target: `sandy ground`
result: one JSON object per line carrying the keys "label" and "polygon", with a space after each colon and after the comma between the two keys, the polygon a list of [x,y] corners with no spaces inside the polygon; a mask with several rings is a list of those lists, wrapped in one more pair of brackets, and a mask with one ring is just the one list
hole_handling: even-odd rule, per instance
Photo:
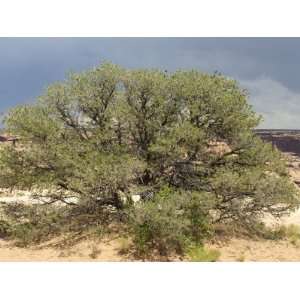
{"label": "sandy ground", "polygon": [[[104,262],[137,261],[135,258],[120,254],[120,245],[117,240],[108,242],[103,242],[87,241],[79,243],[73,247],[62,249],[58,249],[54,247],[45,247],[39,248],[35,247],[23,248],[19,248],[6,241],[1,240],[0,243],[0,262],[9,262],[44,261],[61,262],[59,261],[72,262]],[[219,259],[220,262],[238,262],[242,261],[265,262],[287,262],[300,261],[300,248],[293,245],[288,241],[255,240],[239,239],[232,239],[225,243],[217,245],[206,245],[210,249],[216,249],[220,251],[221,255]]]}
{"label": "sandy ground", "polygon": [[300,261],[300,248],[295,246],[288,241],[255,240],[239,239],[231,239],[228,243],[221,245],[212,245],[211,248],[218,249],[221,254],[219,261],[230,262],[244,261],[263,262],[291,262]]}
{"label": "sandy ground", "polygon": [[4,262],[7,261],[68,261],[107,261],[111,262],[118,261],[127,261],[126,255],[119,254],[120,248],[118,241],[116,240],[102,242],[88,241],[80,242],[74,246],[63,249],[59,249],[55,247],[46,246],[42,247],[36,247],[20,248],[15,246],[10,242],[0,240],[0,261]]}

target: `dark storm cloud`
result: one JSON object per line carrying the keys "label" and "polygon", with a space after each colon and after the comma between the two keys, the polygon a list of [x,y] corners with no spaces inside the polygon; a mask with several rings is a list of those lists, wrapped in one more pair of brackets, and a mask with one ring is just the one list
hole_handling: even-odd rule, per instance
{"label": "dark storm cloud", "polygon": [[0,110],[4,111],[11,106],[33,100],[50,83],[64,78],[66,73],[71,70],[78,71],[88,68],[106,60],[131,68],[154,67],[172,71],[179,68],[195,68],[210,72],[217,70],[240,81],[241,85],[250,91],[250,100],[256,111],[264,116],[265,121],[261,127],[300,127],[298,116],[300,112],[300,78],[299,74],[300,50],[300,39],[288,38],[129,38],[0,38]]}

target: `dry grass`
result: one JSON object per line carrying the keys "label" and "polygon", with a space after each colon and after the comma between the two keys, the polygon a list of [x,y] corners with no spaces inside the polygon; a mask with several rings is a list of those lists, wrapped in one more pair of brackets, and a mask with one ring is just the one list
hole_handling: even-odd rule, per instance
{"label": "dry grass", "polygon": [[92,244],[91,250],[91,254],[90,252],[89,257],[93,259],[97,259],[101,253],[101,249],[99,249],[99,246],[94,244],[93,246]]}
{"label": "dry grass", "polygon": [[292,244],[296,247],[299,248],[300,246],[300,227],[299,225],[291,224],[290,225],[284,226],[280,226],[280,229],[283,234],[290,242]]}
{"label": "dry grass", "polygon": [[246,259],[244,252],[243,254],[241,254],[237,257],[236,261],[239,262],[244,262]]}
{"label": "dry grass", "polygon": [[132,247],[132,242],[128,239],[130,238],[122,237],[119,240],[119,252],[121,255],[125,255],[129,253]]}
{"label": "dry grass", "polygon": [[194,246],[189,249],[187,254],[190,261],[193,262],[216,262],[220,258],[221,254],[219,250],[213,249],[207,249],[201,246]]}

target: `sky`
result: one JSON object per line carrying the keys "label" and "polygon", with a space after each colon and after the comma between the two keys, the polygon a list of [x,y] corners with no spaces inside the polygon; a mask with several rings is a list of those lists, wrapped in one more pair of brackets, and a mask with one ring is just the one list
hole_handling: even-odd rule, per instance
{"label": "sky", "polygon": [[9,108],[19,104],[33,102],[37,96],[41,95],[46,87],[52,83],[64,79],[69,71],[79,71],[87,69],[99,64],[104,61],[109,61],[128,68],[159,68],[163,70],[173,71],[177,69],[196,69],[206,72],[212,72],[217,71],[238,81],[242,87],[247,89],[249,93],[249,101],[255,111],[264,118],[259,128],[300,129],[300,84],[300,38],[0,38],[0,112],[6,112]]}

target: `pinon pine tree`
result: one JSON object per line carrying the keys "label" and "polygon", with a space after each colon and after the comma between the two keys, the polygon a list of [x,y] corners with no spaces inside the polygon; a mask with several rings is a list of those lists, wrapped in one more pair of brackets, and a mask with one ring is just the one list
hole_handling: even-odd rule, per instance
{"label": "pinon pine tree", "polygon": [[0,186],[5,187],[34,190],[55,201],[62,201],[71,196],[77,197],[79,206],[91,202],[101,206],[112,205],[118,209],[123,209],[125,203],[119,193],[128,195],[146,190],[152,190],[154,195],[167,186],[186,203],[196,203],[204,214],[213,216],[214,223],[229,220],[247,224],[265,212],[278,216],[298,207],[299,203],[296,191],[288,176],[284,161],[278,151],[262,141],[252,131],[261,121],[247,102],[247,94],[235,81],[218,74],[207,74],[196,71],[180,71],[168,73],[157,70],[125,70],[116,65],[105,63],[94,69],[78,74],[72,74],[64,81],[53,84],[32,104],[17,106],[8,113],[5,119],[6,130],[22,139],[17,148],[6,147],[1,150]]}

